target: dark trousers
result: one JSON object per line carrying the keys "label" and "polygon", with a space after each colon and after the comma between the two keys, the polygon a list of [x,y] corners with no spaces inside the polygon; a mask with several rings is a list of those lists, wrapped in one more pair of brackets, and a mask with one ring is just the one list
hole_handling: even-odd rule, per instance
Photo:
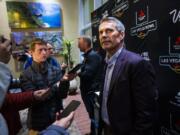
{"label": "dark trousers", "polygon": [[112,130],[110,126],[104,123],[103,125],[105,126],[103,126],[102,135],[113,135]]}
{"label": "dark trousers", "polygon": [[93,92],[89,92],[85,93],[81,91],[81,96],[84,103],[87,111],[91,120],[91,131],[90,135],[96,135],[96,121],[94,115],[94,93]]}

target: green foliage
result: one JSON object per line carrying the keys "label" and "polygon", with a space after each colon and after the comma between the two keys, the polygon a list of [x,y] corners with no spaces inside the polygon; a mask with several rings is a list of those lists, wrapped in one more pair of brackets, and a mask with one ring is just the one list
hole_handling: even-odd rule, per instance
{"label": "green foliage", "polygon": [[62,46],[63,50],[61,53],[61,54],[64,58],[65,61],[68,66],[68,71],[71,67],[72,68],[73,63],[74,63],[72,59],[72,48],[73,40],[71,40],[65,39],[63,36],[63,42]]}

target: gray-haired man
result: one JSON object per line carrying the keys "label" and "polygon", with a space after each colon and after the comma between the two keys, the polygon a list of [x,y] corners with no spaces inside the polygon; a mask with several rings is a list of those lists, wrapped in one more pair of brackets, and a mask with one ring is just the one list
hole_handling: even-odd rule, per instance
{"label": "gray-haired man", "polygon": [[99,27],[99,36],[100,42],[103,48],[106,52],[106,59],[107,66],[105,71],[104,84],[102,95],[101,116],[105,135],[153,135],[154,120],[155,116],[156,108],[156,101],[157,97],[155,81],[155,75],[154,70],[151,64],[138,55],[125,49],[124,46],[125,28],[122,22],[113,17],[103,18]]}

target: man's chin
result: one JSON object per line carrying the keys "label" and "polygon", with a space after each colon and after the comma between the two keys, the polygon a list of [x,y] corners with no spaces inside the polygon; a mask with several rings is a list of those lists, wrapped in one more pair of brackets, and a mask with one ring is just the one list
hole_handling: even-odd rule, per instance
{"label": "man's chin", "polygon": [[41,61],[43,64],[46,60],[47,59]]}
{"label": "man's chin", "polygon": [[111,45],[109,44],[103,44],[102,48],[105,50],[107,50],[111,49]]}

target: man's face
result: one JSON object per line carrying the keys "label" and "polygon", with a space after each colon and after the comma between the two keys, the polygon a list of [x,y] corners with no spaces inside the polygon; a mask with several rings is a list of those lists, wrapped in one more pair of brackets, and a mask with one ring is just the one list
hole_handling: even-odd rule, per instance
{"label": "man's face", "polygon": [[78,48],[79,48],[81,52],[85,52],[86,48],[86,46],[87,46],[85,41],[83,41],[85,40],[81,38],[79,39],[78,40]]}
{"label": "man's face", "polygon": [[48,52],[47,53],[48,57],[52,55],[53,55],[53,51],[54,49],[52,45],[48,44],[47,45],[47,50]]}
{"label": "man's face", "polygon": [[36,44],[35,47],[34,51],[32,51],[32,56],[34,61],[38,63],[41,63],[46,61],[47,57],[47,46],[46,45]]}
{"label": "man's face", "polygon": [[111,51],[117,48],[119,48],[119,46],[124,37],[124,33],[123,32],[119,32],[116,27],[116,23],[115,23],[111,21],[106,21],[108,22],[104,22],[100,24],[99,29],[99,36],[100,42],[102,46],[102,48],[106,50],[107,51]]}

